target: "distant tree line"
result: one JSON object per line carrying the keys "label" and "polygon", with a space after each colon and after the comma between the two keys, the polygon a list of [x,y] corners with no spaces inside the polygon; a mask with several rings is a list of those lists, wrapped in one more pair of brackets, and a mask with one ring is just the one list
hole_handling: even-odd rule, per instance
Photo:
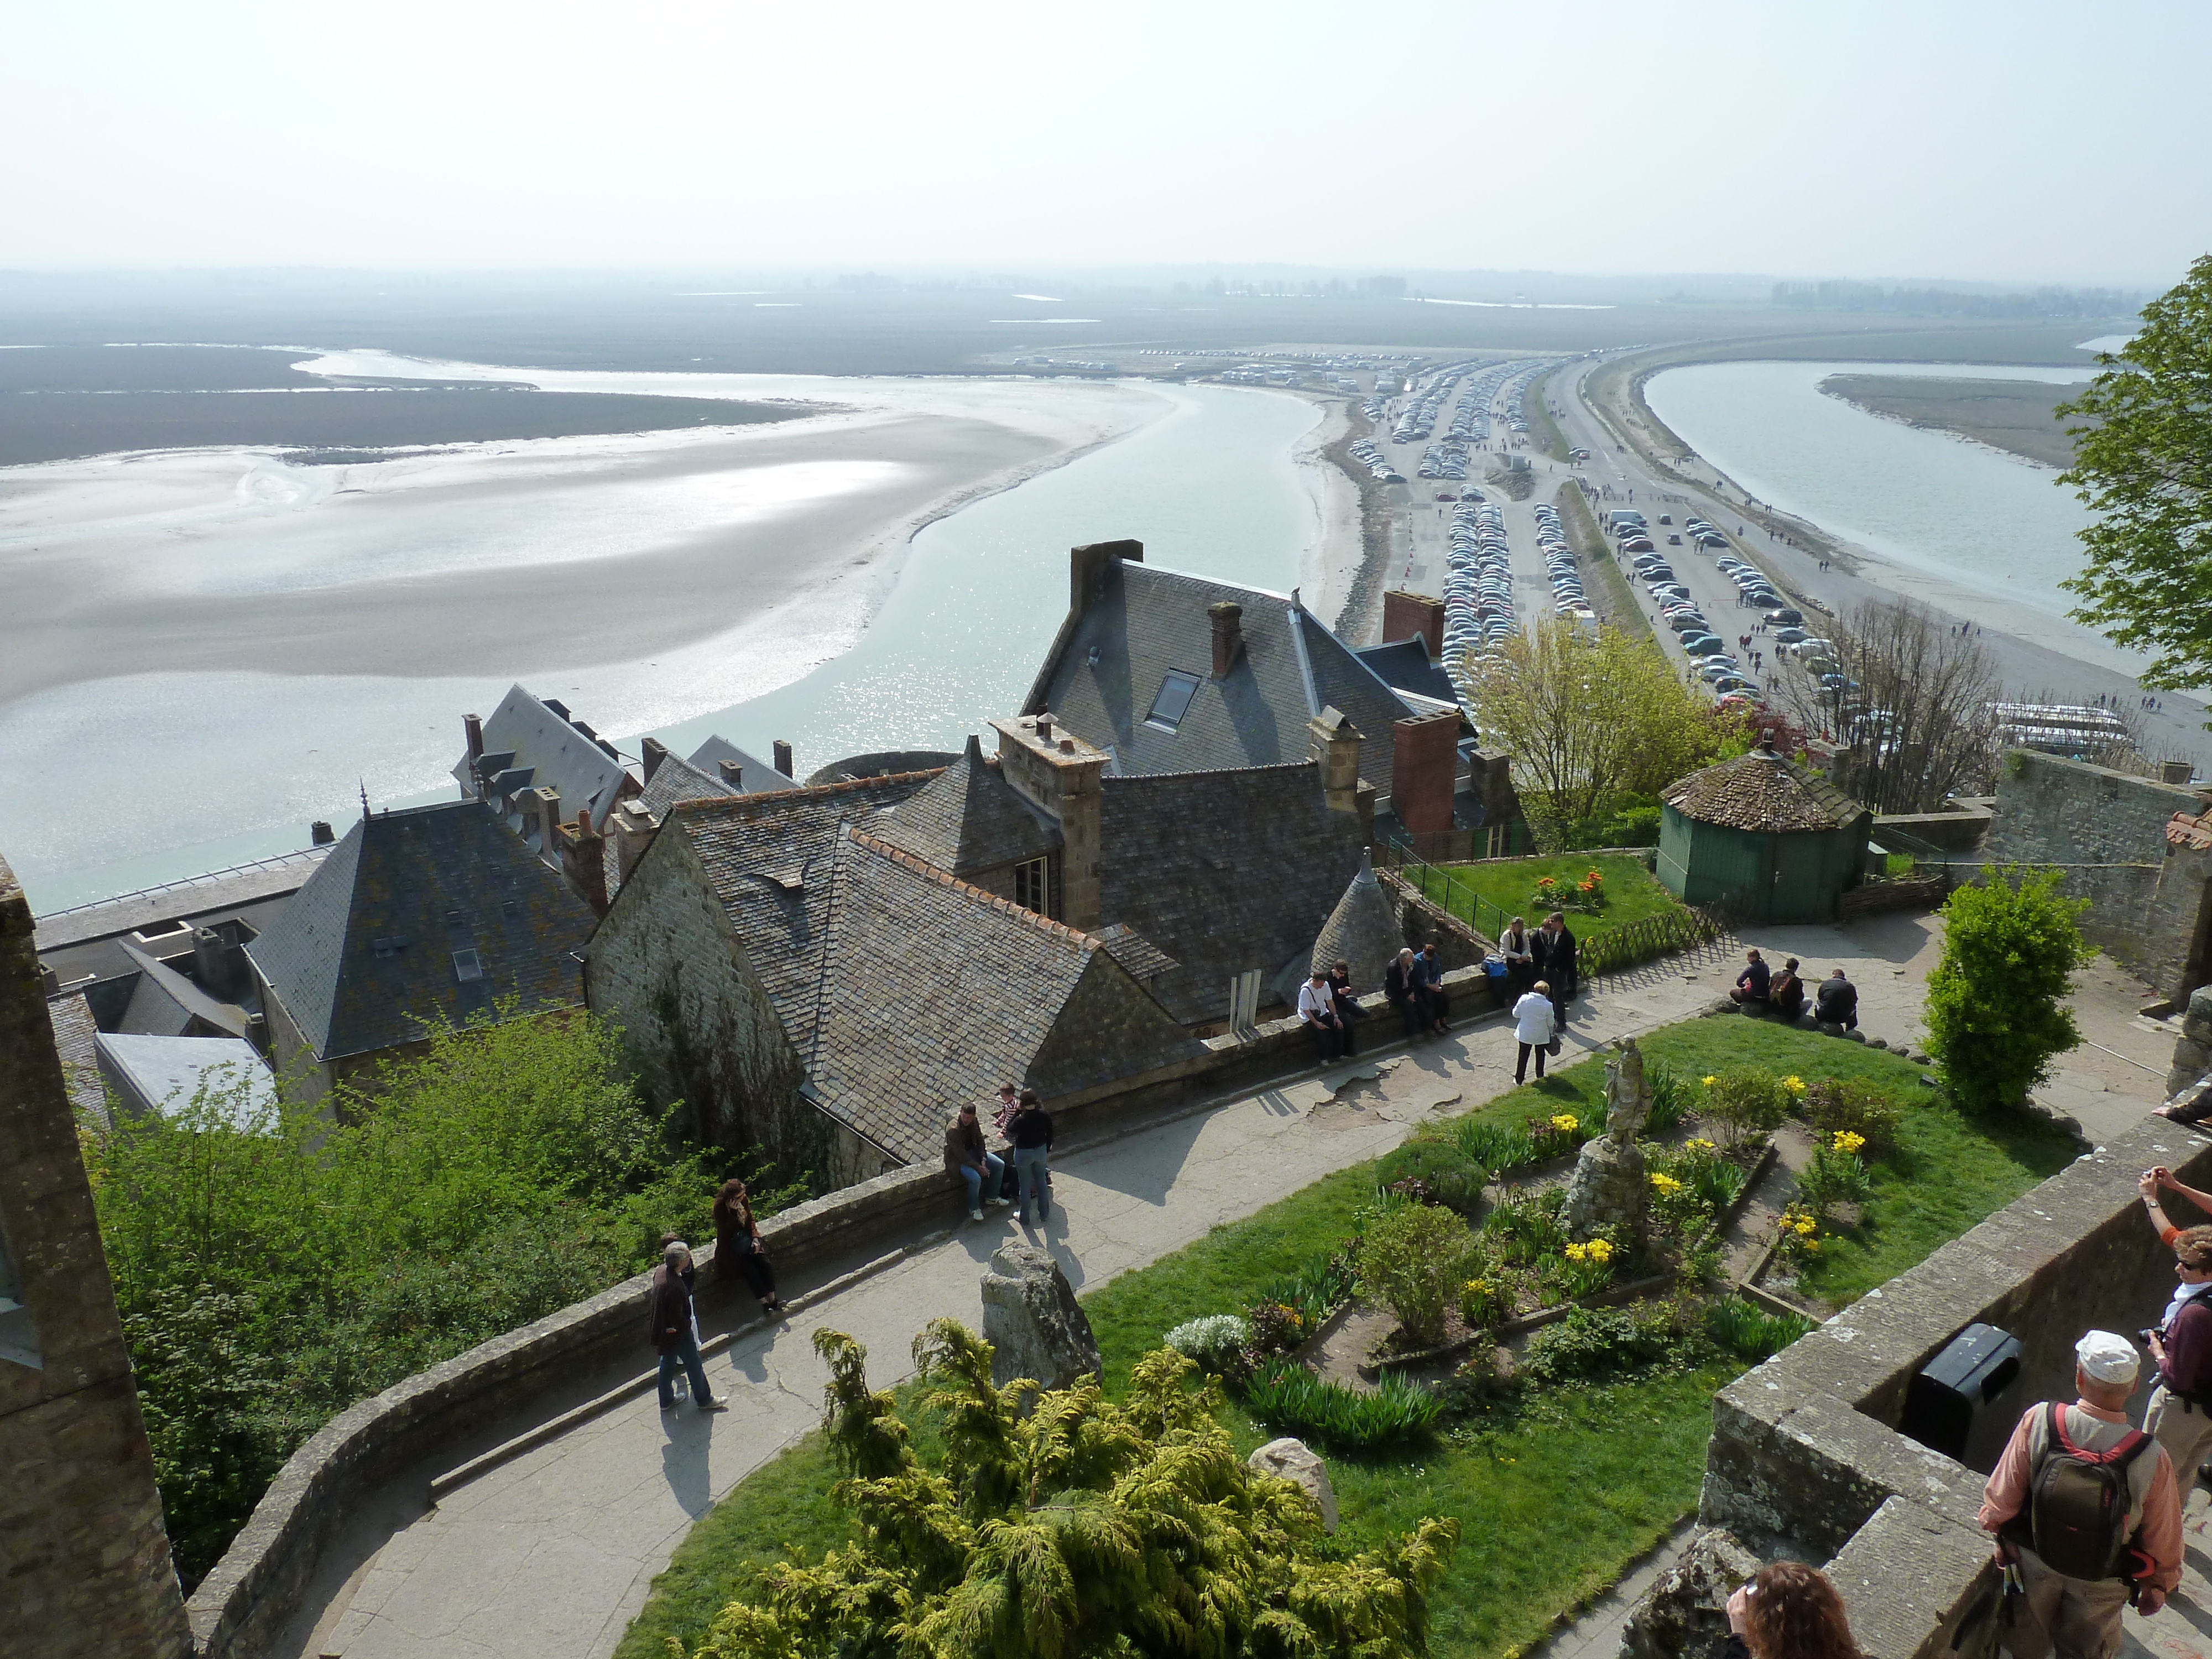
{"label": "distant tree line", "polygon": [[1777,283],[1772,289],[1772,302],[1778,307],[1804,310],[2008,319],[2064,318],[2108,319],[2134,315],[2147,295],[2106,289],[2074,289],[2050,286],[2013,294],[1988,294],[1933,288],[1889,287],[1863,282],[1833,280],[1814,283]]}

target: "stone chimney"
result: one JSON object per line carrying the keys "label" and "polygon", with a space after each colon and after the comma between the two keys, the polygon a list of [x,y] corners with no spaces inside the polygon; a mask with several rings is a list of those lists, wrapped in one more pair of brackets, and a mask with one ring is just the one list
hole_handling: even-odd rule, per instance
{"label": "stone chimney", "polygon": [[1226,678],[1244,650],[1241,627],[1242,605],[1231,601],[1219,601],[1210,605],[1207,611],[1212,630],[1212,673],[1216,679]]}
{"label": "stone chimney", "polygon": [[310,823],[311,844],[314,846],[327,846],[335,843],[335,836],[333,827],[329,822],[318,820]]}
{"label": "stone chimney", "polygon": [[1023,796],[1058,821],[1063,844],[1059,854],[1061,914],[1055,919],[1079,931],[1093,932],[1101,923],[1100,848],[1103,799],[1101,781],[1107,756],[1073,734],[1054,726],[1049,713],[991,721],[1000,738],[997,757],[1003,778]]}
{"label": "stone chimney", "polygon": [[604,836],[593,830],[588,808],[580,809],[574,823],[557,825],[560,866],[563,876],[592,908],[596,915],[605,916],[611,902],[606,881]]}
{"label": "stone chimney", "polygon": [[557,864],[557,836],[562,817],[558,790],[550,787],[535,787],[523,792],[520,797],[526,840],[534,836],[539,838],[538,852],[548,863]]}
{"label": "stone chimney", "polygon": [[1398,720],[1393,726],[1392,806],[1396,817],[1410,834],[1427,834],[1453,828],[1457,748],[1462,717],[1456,709],[1442,710]]}
{"label": "stone chimney", "polygon": [[465,714],[464,723],[466,753],[466,774],[469,781],[465,786],[470,798],[477,798],[481,793],[479,767],[484,750],[481,717],[474,713]]}
{"label": "stone chimney", "polygon": [[214,928],[198,928],[193,934],[193,976],[204,989],[219,999],[229,1000],[231,983],[229,966],[223,938]]}
{"label": "stone chimney", "polygon": [[796,774],[793,769],[793,755],[792,746],[788,741],[779,739],[773,741],[772,758],[775,769],[784,775],[796,780]]}
{"label": "stone chimney", "polygon": [[1354,812],[1358,811],[1358,765],[1362,733],[1338,710],[1331,705],[1309,720],[1310,750],[1316,762],[1323,793],[1331,811]]}
{"label": "stone chimney", "polygon": [[719,775],[732,793],[743,793],[743,764],[738,761],[725,757],[719,759],[716,763]]}
{"label": "stone chimney", "polygon": [[1443,654],[1445,608],[1442,599],[1404,590],[1392,590],[1384,593],[1381,643],[1391,643],[1418,636],[1425,640],[1431,661],[1441,660]]}
{"label": "stone chimney", "polygon": [[654,738],[646,737],[641,740],[641,750],[642,760],[643,781],[649,784],[659,767],[670,753],[665,745]]}
{"label": "stone chimney", "polygon": [[617,805],[607,823],[607,839],[611,842],[613,861],[613,886],[608,896],[619,891],[650,845],[659,825],[650,811],[636,801],[624,801]]}
{"label": "stone chimney", "polygon": [[1115,561],[1143,562],[1143,543],[1136,540],[1122,540],[1077,546],[1071,550],[1071,621],[1082,616],[1100,594],[1107,574]]}

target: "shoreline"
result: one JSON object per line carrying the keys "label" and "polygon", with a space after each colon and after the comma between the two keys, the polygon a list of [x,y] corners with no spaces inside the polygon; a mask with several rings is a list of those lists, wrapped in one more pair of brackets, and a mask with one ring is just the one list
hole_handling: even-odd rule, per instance
{"label": "shoreline", "polygon": [[2038,457],[1936,421],[1919,419],[1899,411],[1883,408],[1838,391],[1831,391],[1825,381],[1815,386],[1817,393],[1844,404],[1865,415],[1916,430],[1940,435],[1978,449],[2055,476],[2068,470]]}

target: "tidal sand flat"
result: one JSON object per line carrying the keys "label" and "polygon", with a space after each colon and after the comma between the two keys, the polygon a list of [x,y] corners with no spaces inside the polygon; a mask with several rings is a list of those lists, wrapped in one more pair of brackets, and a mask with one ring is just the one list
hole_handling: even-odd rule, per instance
{"label": "tidal sand flat", "polygon": [[1820,383],[1820,391],[1876,415],[1917,427],[1948,432],[2044,465],[2063,469],[2074,462],[2074,440],[2066,434],[2069,422],[2056,416],[2057,405],[2079,394],[2080,387],[2033,382],[1850,374],[1829,376]]}

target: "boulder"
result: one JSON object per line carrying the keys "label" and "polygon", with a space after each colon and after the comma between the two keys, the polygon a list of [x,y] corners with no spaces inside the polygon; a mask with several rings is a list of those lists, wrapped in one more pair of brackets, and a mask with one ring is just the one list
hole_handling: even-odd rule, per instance
{"label": "boulder", "polygon": [[1092,1328],[1060,1267],[1048,1252],[1018,1239],[1008,1242],[994,1255],[981,1285],[984,1337],[994,1345],[994,1381],[1001,1386],[1021,1376],[1034,1379],[1048,1390],[1067,1387],[1085,1374],[1098,1374],[1103,1366]]}
{"label": "boulder", "polygon": [[1631,1241],[1643,1237],[1650,1188],[1643,1149],[1632,1141],[1619,1142],[1606,1135],[1583,1144],[1571,1176],[1563,1218],[1570,1235],[1584,1239],[1595,1227],[1619,1223]]}
{"label": "boulder", "polygon": [[2191,992],[2182,1021],[2182,1029],[2185,1037],[2199,1043],[2212,1045],[2212,984],[2197,988]]}
{"label": "boulder", "polygon": [[1889,1046],[1885,1039],[1875,1037],[1867,1039],[1868,1047],[1880,1050],[1887,1050]]}
{"label": "boulder", "polygon": [[1283,1437],[1270,1442],[1256,1449],[1247,1460],[1248,1468],[1255,1472],[1287,1479],[1305,1491],[1319,1510],[1325,1530],[1334,1534],[1339,1524],[1338,1507],[1325,1463],[1298,1438]]}
{"label": "boulder", "polygon": [[1622,1627],[1620,1659],[1721,1659],[1729,1635],[1725,1608],[1729,1596],[1761,1568],[1763,1562],[1724,1528],[1698,1534],[1673,1566],[1661,1574],[1631,1610]]}

